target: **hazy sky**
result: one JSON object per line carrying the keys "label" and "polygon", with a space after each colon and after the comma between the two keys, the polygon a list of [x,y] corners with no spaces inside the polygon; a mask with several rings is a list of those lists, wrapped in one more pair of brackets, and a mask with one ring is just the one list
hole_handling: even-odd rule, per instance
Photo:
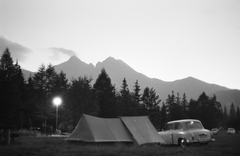
{"label": "hazy sky", "polygon": [[240,89],[240,0],[0,0],[0,55],[8,45],[13,58],[18,60],[22,68],[33,71],[37,70],[43,62],[46,66],[50,61],[53,65],[58,64],[69,59],[70,56],[75,55],[83,61],[87,63],[92,63],[95,65],[98,61],[102,61],[111,56],[117,59],[121,59],[135,70],[152,78],[158,78],[165,81],[171,81],[191,76],[209,83],[214,83],[234,89]]}

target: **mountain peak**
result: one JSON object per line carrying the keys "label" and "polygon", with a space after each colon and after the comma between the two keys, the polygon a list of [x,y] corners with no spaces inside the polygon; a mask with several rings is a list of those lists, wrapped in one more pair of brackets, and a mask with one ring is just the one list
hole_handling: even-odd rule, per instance
{"label": "mountain peak", "polygon": [[[112,67],[110,68],[117,68],[122,67],[120,68],[125,67],[126,70],[127,68],[133,70],[128,64],[123,61],[119,59],[114,59],[116,58],[109,56],[111,57],[109,57],[102,62],[104,64],[104,65],[108,65]],[[100,62],[98,62],[97,66],[98,64],[98,66],[102,63]]]}
{"label": "mountain peak", "polygon": [[82,61],[75,55],[74,55],[70,57],[69,61]]}
{"label": "mountain peak", "polygon": [[110,56],[105,60],[116,60],[114,57]]}
{"label": "mountain peak", "polygon": [[110,56],[111,57],[109,57],[104,61],[108,62],[117,61],[115,58]]}
{"label": "mountain peak", "polygon": [[[118,89],[120,89],[122,84],[123,79],[126,78],[129,89],[132,90],[137,80],[142,90],[147,87],[156,89],[156,93],[162,101],[165,101],[169,94],[173,91],[181,96],[184,92],[188,99],[196,99],[200,94],[204,92],[208,95],[214,95],[218,90],[224,91],[228,91],[228,89],[224,87],[213,84],[210,84],[203,81],[197,79],[191,76],[171,82],[165,82],[158,79],[150,78],[143,74],[139,73],[129,66],[123,61],[119,59],[116,59],[112,57],[108,57],[107,59],[102,62],[98,62],[96,66],[94,66],[91,64],[87,64],[79,59],[77,56],[73,55],[69,60],[61,64],[54,66],[56,71],[56,72],[60,73],[62,71],[66,73],[68,80],[70,80],[74,78],[78,78],[80,76],[85,76],[90,77],[94,80],[92,82],[94,83],[100,73],[102,68],[105,68],[108,74],[111,79],[112,84]],[[237,91],[235,91],[225,98],[233,100],[234,104],[240,101],[234,97],[240,97],[240,91],[236,93],[237,95],[233,94]],[[223,95],[225,93],[220,93],[215,95],[219,95],[220,102],[224,105],[226,105],[226,100],[224,101],[225,97]],[[31,75],[27,73],[23,75]]]}
{"label": "mountain peak", "polygon": [[201,82],[205,82],[203,81],[191,76],[189,76],[187,77],[182,79],[176,80],[174,81],[187,81],[190,82],[188,81],[193,82],[197,81]]}

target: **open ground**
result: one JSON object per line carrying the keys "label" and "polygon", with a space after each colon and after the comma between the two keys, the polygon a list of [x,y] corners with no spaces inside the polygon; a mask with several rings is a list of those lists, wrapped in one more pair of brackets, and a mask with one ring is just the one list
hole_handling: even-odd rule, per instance
{"label": "open ground", "polygon": [[141,146],[133,145],[129,146],[121,144],[110,144],[106,145],[100,143],[92,145],[86,144],[73,144],[66,141],[61,137],[41,137],[25,136],[21,136],[15,140],[14,144],[0,146],[0,156],[17,156],[15,155],[24,156],[61,156],[123,156],[169,156],[173,155],[182,156],[191,156],[193,155],[200,156],[204,155],[205,156],[209,155],[214,156],[224,155],[225,156],[235,156],[240,155],[240,136],[238,133],[237,135],[215,136],[216,141],[207,145],[193,145],[183,148],[176,146],[155,146],[157,145]]}

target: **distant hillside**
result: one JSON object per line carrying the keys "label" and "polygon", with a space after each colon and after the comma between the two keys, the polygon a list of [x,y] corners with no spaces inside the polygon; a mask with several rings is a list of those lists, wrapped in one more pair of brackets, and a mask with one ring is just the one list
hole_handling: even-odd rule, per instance
{"label": "distant hillside", "polygon": [[163,83],[162,85],[155,87],[157,92],[161,95],[162,99],[166,99],[168,94],[172,94],[171,93],[173,90],[176,96],[177,93],[179,93],[181,98],[184,93],[185,93],[187,97],[188,100],[193,99],[197,99],[201,93],[205,92],[208,95],[219,90],[229,90],[225,87],[224,87],[214,84],[210,84],[192,77],[189,77],[187,78],[170,82]]}
{"label": "distant hillside", "polygon": [[[145,87],[153,87],[156,91],[162,101],[163,101],[167,98],[168,94],[171,94],[173,90],[175,94],[179,93],[181,97],[185,92],[188,99],[197,99],[202,92],[204,92],[211,97],[214,93],[216,95],[218,100],[224,105],[228,104],[231,100],[239,106],[240,99],[236,97],[240,97],[240,90],[231,90],[225,87],[214,84],[210,84],[192,77],[188,77],[183,79],[170,82],[166,82],[159,79],[154,78],[150,78],[143,74],[136,71],[124,62],[121,60],[117,60],[111,56],[102,62],[98,62],[94,68],[94,64],[87,64],[75,56],[73,56],[68,60],[58,65],[54,66],[57,72],[63,71],[66,75],[69,80],[73,78],[77,78],[80,76],[85,76],[93,78],[92,84],[94,83],[100,73],[102,68],[105,68],[112,82],[116,87],[119,90],[122,84],[123,79],[126,78],[128,86],[131,91],[137,79],[142,91],[143,91]],[[26,71],[24,71],[25,75],[31,75]]]}
{"label": "distant hillside", "polygon": [[35,73],[24,69],[22,69],[22,72],[25,79],[27,80],[30,76],[31,74],[33,77],[34,74]]}
{"label": "distant hillside", "polygon": [[143,74],[136,71],[124,62],[121,60],[117,60],[111,56],[102,62],[98,62],[95,67],[91,64],[87,64],[83,62],[75,56],[73,56],[67,61],[61,64],[55,66],[56,71],[59,72],[62,70],[66,73],[68,78],[70,79],[73,77],[77,78],[79,76],[84,76],[93,77],[93,84],[100,73],[102,68],[105,68],[112,82],[118,90],[121,87],[123,79],[126,78],[129,89],[132,90],[132,89],[137,79],[142,90],[146,87],[153,87],[157,93],[164,102],[168,94],[171,94],[172,90],[176,93],[179,92],[181,97],[185,92],[188,99],[192,98],[197,99],[202,92],[210,95],[210,94],[220,90],[228,90],[228,88],[220,86],[215,84],[211,84],[204,82],[192,77],[189,77],[184,79],[178,80],[171,82],[167,82],[154,78],[150,78]]}
{"label": "distant hillside", "polygon": [[221,90],[217,91],[210,95],[214,95],[215,94],[217,98],[218,101],[222,101],[221,102],[224,107],[225,104],[228,110],[229,110],[231,104],[233,103],[235,106],[235,110],[237,106],[240,107],[240,90]]}

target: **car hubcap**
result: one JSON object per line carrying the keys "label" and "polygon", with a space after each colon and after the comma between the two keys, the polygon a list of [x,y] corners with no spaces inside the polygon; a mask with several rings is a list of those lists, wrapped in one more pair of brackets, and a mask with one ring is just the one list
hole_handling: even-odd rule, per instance
{"label": "car hubcap", "polygon": [[186,147],[186,140],[185,139],[181,139],[180,142],[180,146],[182,147]]}

